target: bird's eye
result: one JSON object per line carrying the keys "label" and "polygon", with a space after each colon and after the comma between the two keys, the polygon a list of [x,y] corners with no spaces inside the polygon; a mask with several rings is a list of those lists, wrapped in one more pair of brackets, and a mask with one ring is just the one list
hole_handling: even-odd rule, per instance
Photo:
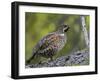
{"label": "bird's eye", "polygon": [[68,25],[64,24],[66,25],[63,25],[64,28],[68,27]]}
{"label": "bird's eye", "polygon": [[64,25],[64,27],[67,27],[67,25]]}

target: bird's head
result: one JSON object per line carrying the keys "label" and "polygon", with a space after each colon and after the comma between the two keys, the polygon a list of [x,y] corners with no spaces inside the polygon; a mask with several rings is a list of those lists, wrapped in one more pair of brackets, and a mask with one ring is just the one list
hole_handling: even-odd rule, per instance
{"label": "bird's head", "polygon": [[60,24],[58,31],[56,32],[60,33],[64,33],[68,31],[70,27],[66,24],[62,24],[61,26]]}
{"label": "bird's head", "polygon": [[67,32],[69,30],[69,26],[67,24],[63,24],[62,26],[63,32]]}

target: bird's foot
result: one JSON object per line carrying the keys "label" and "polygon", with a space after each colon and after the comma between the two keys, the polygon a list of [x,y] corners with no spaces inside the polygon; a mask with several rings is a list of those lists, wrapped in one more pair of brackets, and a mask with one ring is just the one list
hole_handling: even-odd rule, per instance
{"label": "bird's foot", "polygon": [[49,62],[53,62],[53,58],[51,58],[47,61]]}

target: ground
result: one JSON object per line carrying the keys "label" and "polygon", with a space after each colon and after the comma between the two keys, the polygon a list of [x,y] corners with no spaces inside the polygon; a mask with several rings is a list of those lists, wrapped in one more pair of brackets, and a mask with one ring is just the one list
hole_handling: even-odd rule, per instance
{"label": "ground", "polygon": [[60,57],[52,61],[42,62],[43,63],[34,64],[26,65],[26,68],[38,68],[41,67],[39,68],[44,67],[51,67],[64,66],[76,66],[80,65],[78,66],[83,65],[88,65],[89,63],[89,51],[87,50],[81,50],[83,51],[78,51],[65,56]]}

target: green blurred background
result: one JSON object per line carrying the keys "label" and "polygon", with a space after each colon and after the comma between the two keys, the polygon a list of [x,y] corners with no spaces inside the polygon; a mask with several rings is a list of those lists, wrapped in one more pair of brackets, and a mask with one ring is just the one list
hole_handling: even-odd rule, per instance
{"label": "green blurred background", "polygon": [[[76,15],[78,14],[73,15],[69,14],[58,14],[54,13],[56,14],[48,13],[38,13],[26,12],[25,15],[25,60],[27,60],[32,56],[32,52],[34,48],[34,47],[42,37],[46,36],[48,33],[56,31],[61,24],[68,24],[70,27],[69,31],[65,34],[67,34],[67,42],[63,49],[57,54],[54,57],[55,60],[58,57],[63,56],[72,52],[78,51],[83,49],[86,48],[84,36],[82,29],[81,24],[82,23],[80,17],[82,15]],[[85,15],[85,20],[88,33],[89,33],[89,27],[90,17],[87,15]],[[40,57],[42,58],[38,57],[34,59],[33,59],[31,63],[37,63],[41,60],[42,62],[42,60],[46,60],[46,58]]]}

